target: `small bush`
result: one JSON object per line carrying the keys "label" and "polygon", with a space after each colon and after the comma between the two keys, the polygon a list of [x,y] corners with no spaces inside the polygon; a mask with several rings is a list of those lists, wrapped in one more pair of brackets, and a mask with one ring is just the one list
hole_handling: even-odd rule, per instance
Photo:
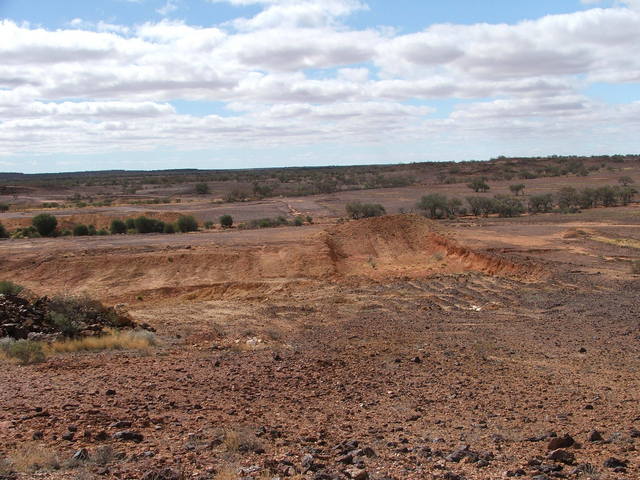
{"label": "small bush", "polygon": [[534,195],[529,198],[529,211],[534,214],[537,213],[546,213],[550,212],[553,208],[553,194],[540,194],[538,195]]}
{"label": "small bush", "polygon": [[135,331],[119,332],[115,331],[108,335],[71,339],[52,343],[49,348],[53,353],[70,353],[82,351],[124,350],[146,350],[158,344],[157,338],[153,332],[145,331]]}
{"label": "small bush", "polygon": [[10,281],[0,281],[0,294],[16,296],[20,294],[25,288]]}
{"label": "small bush", "polygon": [[0,212],[4,212],[8,211],[10,207],[9,204],[5,203],[0,203]]}
{"label": "small bush", "polygon": [[45,446],[34,443],[28,443],[19,446],[14,450],[9,453],[8,457],[12,466],[16,471],[29,473],[44,470],[58,470],[61,466],[58,455],[55,451]]}
{"label": "small bush", "polygon": [[22,365],[26,365],[44,362],[46,357],[42,345],[38,342],[22,339],[11,343],[5,348],[3,348],[3,352],[7,357],[15,359]]}
{"label": "small bush", "polygon": [[50,316],[51,321],[62,334],[67,337],[73,337],[77,336],[80,332],[83,326],[83,324],[76,319],[67,317],[67,316],[61,313],[57,313],[53,312]]}
{"label": "small bush", "polygon": [[0,238],[9,238],[9,234],[8,232],[2,223],[0,223]]}
{"label": "small bush", "polygon": [[32,224],[40,235],[45,237],[53,235],[57,226],[57,220],[55,216],[48,214],[42,214],[35,216],[32,220]]}
{"label": "small bush", "polygon": [[170,223],[165,223],[163,230],[163,233],[168,234],[172,234],[176,233],[176,230],[174,224]]}
{"label": "small bush", "polygon": [[96,233],[96,235],[100,236],[104,236],[109,235],[109,231],[103,228],[100,228]]}
{"label": "small bush", "polygon": [[296,226],[303,226],[304,224],[304,220],[302,216],[297,216],[294,218],[293,225]]}
{"label": "small bush", "polygon": [[212,229],[215,223],[209,220],[203,223],[204,228],[207,229]]}
{"label": "small bush", "polygon": [[197,231],[198,227],[198,224],[194,217],[190,215],[181,215],[176,222],[176,226],[177,230],[184,233],[193,231]]}
{"label": "small bush", "polygon": [[165,223],[159,220],[143,216],[139,216],[134,220],[135,230],[139,233],[143,234],[152,233],[162,233],[164,230]]}
{"label": "small bush", "polygon": [[202,195],[211,193],[209,187],[207,183],[197,183],[195,186],[195,190],[196,194]]}
{"label": "small bush", "polygon": [[374,204],[355,202],[351,202],[346,205],[346,211],[349,217],[353,219],[358,219],[382,216],[386,213],[385,208],[380,204]]}
{"label": "small bush", "polygon": [[79,224],[74,226],[73,231],[73,236],[88,236],[89,234],[89,230],[87,226],[83,224]]}
{"label": "small bush", "polygon": [[220,217],[220,223],[223,228],[229,228],[233,226],[233,218],[231,215],[225,214]]}
{"label": "small bush", "polygon": [[113,234],[126,234],[127,232],[127,226],[125,222],[119,219],[114,219],[111,223],[110,228],[110,232]]}
{"label": "small bush", "polygon": [[494,198],[494,209],[497,214],[501,217],[515,217],[520,215],[525,212],[525,208],[522,202],[518,199],[514,197],[510,197],[506,195],[499,195]]}
{"label": "small bush", "polygon": [[127,218],[125,221],[125,225],[127,230],[135,230],[135,220],[132,218]]}

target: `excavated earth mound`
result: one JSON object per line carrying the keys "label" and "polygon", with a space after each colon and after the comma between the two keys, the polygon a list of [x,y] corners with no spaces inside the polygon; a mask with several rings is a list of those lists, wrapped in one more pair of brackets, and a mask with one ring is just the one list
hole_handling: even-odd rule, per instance
{"label": "excavated earth mound", "polygon": [[[54,293],[62,288],[71,293],[85,292],[95,297],[112,301],[132,301],[137,295],[156,298],[182,296],[201,299],[256,297],[266,298],[273,295],[288,294],[295,288],[309,289],[318,283],[366,280],[383,281],[398,278],[419,278],[437,274],[454,274],[476,272],[525,280],[537,278],[543,273],[538,266],[516,263],[502,257],[475,252],[461,246],[443,232],[437,223],[416,215],[397,215],[348,222],[330,227],[326,231],[301,238],[299,230],[290,230],[299,236],[290,240],[273,242],[263,237],[248,245],[199,245],[195,247],[127,247],[71,252],[59,251],[46,254],[31,254],[4,262],[3,269],[17,282],[45,293]],[[43,291],[43,284],[50,290]]]}
{"label": "excavated earth mound", "polygon": [[325,240],[336,273],[341,276],[362,276],[378,280],[386,278],[409,277],[422,277],[434,274],[453,274],[473,271],[492,275],[518,277],[536,277],[542,272],[538,266],[521,264],[496,256],[477,253],[460,245],[454,240],[446,235],[437,223],[417,215],[398,215],[367,219],[339,225],[327,232]]}

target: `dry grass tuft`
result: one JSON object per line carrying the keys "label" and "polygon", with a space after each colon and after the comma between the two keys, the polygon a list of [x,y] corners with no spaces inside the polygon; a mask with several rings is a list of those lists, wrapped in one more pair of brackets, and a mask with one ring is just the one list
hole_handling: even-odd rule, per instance
{"label": "dry grass tuft", "polygon": [[52,353],[68,353],[86,351],[121,350],[129,349],[134,350],[147,350],[158,344],[156,337],[152,332],[140,331],[118,332],[114,331],[107,335],[95,337],[88,337],[57,342],[52,343],[48,348]]}
{"label": "dry grass tuft", "polygon": [[55,451],[45,446],[34,443],[27,443],[17,448],[8,455],[10,463],[15,470],[19,472],[33,472],[41,470],[56,470],[61,467],[58,455]]}
{"label": "dry grass tuft", "polygon": [[228,452],[254,452],[262,450],[262,445],[254,433],[247,429],[241,428],[236,428],[232,429],[225,429],[223,443]]}

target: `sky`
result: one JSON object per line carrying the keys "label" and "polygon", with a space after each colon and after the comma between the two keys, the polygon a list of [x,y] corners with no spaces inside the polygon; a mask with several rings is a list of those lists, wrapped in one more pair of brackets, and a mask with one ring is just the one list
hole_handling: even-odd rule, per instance
{"label": "sky", "polygon": [[206,169],[477,160],[501,156],[592,155],[640,152],[640,0],[495,0],[485,3],[475,0],[94,0],[0,0],[0,170],[23,173],[119,169],[201,168]]}

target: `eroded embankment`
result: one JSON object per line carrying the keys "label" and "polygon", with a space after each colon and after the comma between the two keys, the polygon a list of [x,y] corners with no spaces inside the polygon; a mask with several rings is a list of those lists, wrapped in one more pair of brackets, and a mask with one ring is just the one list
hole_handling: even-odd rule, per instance
{"label": "eroded embankment", "polygon": [[418,278],[438,274],[453,274],[472,272],[534,280],[543,273],[536,265],[517,263],[500,257],[474,252],[460,245],[440,231],[437,224],[418,216],[400,215],[349,222],[331,227],[327,231],[298,240],[270,245],[266,230],[262,244],[239,247],[215,245],[202,245],[192,248],[116,248],[98,251],[34,253],[3,259],[1,266],[3,276],[25,285],[41,294],[63,292],[77,293],[85,292],[105,300],[129,301],[140,295],[146,298],[178,297],[203,299],[252,297],[265,298],[275,295],[287,295],[297,288],[305,289],[320,282],[361,279],[379,281],[397,278]]}

